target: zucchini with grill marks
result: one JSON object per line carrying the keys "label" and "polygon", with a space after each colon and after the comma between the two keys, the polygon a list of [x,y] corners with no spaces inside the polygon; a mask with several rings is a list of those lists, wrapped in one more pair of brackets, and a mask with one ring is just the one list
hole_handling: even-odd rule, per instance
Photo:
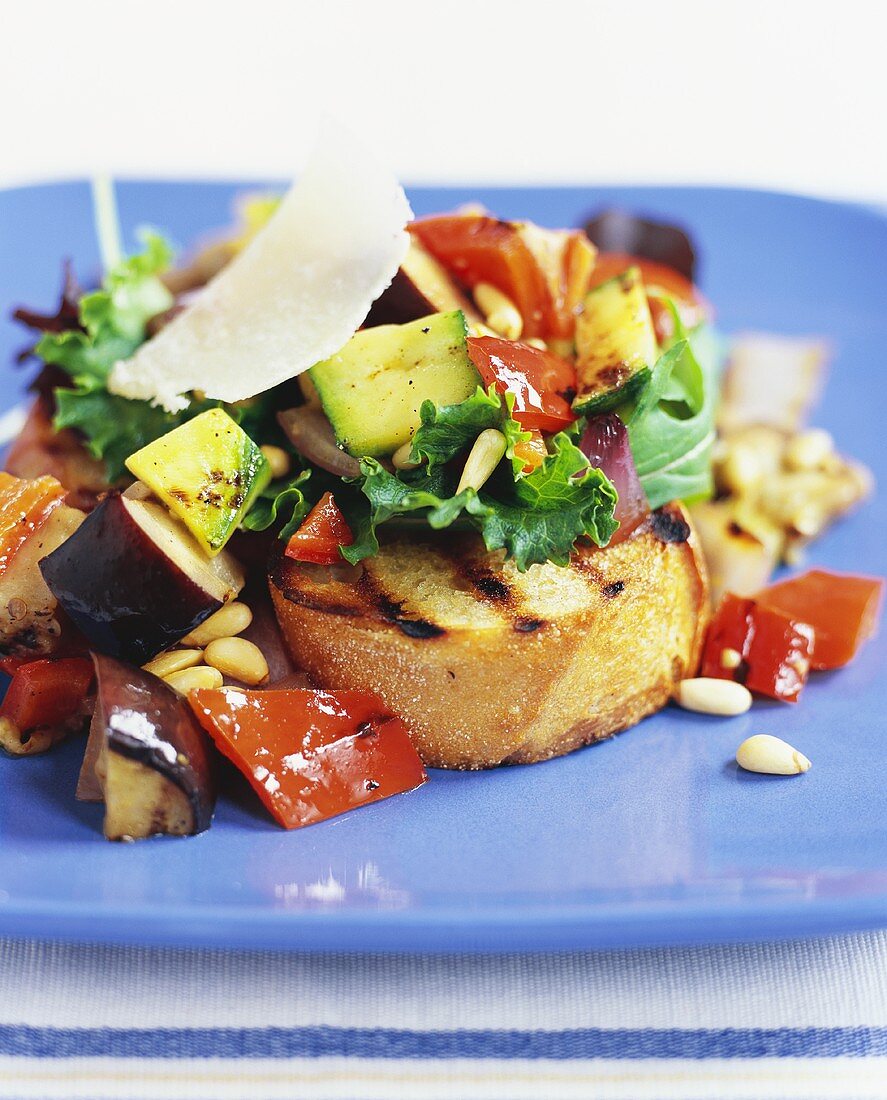
{"label": "zucchini with grill marks", "polygon": [[426,399],[440,406],[459,403],[473,394],[481,380],[468,354],[466,318],[460,309],[428,316],[404,325],[385,325],[359,331],[337,354],[313,367],[309,373],[341,447],[355,457],[387,458],[410,439],[421,423],[420,408]]}
{"label": "zucchini with grill marks", "polygon": [[595,415],[609,411],[621,404],[637,397],[650,380],[651,370],[658,356],[657,342],[645,290],[639,269],[633,267],[590,291],[585,300],[583,311],[577,320],[576,337],[578,391],[572,405],[578,414]]}

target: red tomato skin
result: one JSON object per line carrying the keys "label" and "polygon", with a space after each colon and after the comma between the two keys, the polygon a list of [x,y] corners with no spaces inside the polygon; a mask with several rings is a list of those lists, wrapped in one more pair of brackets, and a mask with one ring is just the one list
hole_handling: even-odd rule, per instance
{"label": "red tomato skin", "polygon": [[44,727],[59,726],[79,713],[93,681],[94,671],[91,660],[79,657],[55,659],[42,659],[21,665],[15,671],[0,710],[0,715],[9,719],[22,731]]}
{"label": "red tomato skin", "polygon": [[[807,679],[814,649],[814,630],[809,624],[758,603],[755,599],[738,597],[729,593],[722,598],[709,629],[700,674],[704,677],[730,679],[743,683],[750,691],[786,702],[796,702]],[[733,650],[741,655],[741,664],[736,668],[725,668],[722,659],[725,648]]]}
{"label": "red tomato skin", "polygon": [[574,365],[550,353],[523,343],[492,337],[469,337],[467,341],[469,355],[487,387],[494,385],[500,394],[511,392],[515,398],[512,416],[526,430],[534,431],[557,432],[577,419],[563,394],[576,393],[576,374]]}
{"label": "red tomato skin", "polygon": [[480,282],[487,282],[499,289],[511,299],[523,317],[525,337],[543,336],[546,318],[551,309],[549,292],[543,275],[532,253],[511,224],[485,215],[445,215],[421,219],[411,224],[409,228],[427,250],[465,285],[472,288]]}
{"label": "red tomato skin", "polygon": [[362,805],[419,787],[428,778],[403,722],[389,714],[378,697],[359,691],[326,692],[308,689],[249,691],[226,688],[192,691],[188,699],[198,719],[221,752],[241,770],[273,817],[287,829],[309,825]]}
{"label": "red tomato skin", "polygon": [[354,536],[330,492],[326,492],[310,512],[300,527],[291,537],[284,552],[286,556],[295,560],[328,565],[342,561],[339,547],[351,545],[354,541]]}
{"label": "red tomato skin", "polygon": [[811,623],[817,634],[811,665],[814,669],[824,670],[842,667],[852,660],[862,643],[876,633],[885,586],[884,579],[812,569],[806,573],[771,586],[758,595],[758,600],[767,606]]}

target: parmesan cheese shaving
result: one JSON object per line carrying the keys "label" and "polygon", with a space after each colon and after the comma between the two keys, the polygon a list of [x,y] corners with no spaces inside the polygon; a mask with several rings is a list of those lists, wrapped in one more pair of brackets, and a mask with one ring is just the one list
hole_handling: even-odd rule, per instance
{"label": "parmesan cheese shaving", "polygon": [[187,407],[191,390],[199,390],[210,398],[231,402],[247,399],[297,375],[338,351],[362,324],[372,304],[392,280],[409,246],[405,225],[413,215],[401,187],[342,126],[330,127],[303,175],[283,199],[276,213],[242,253],[232,260],[195,298],[190,306],[129,358],[114,365],[108,384],[110,392],[129,398],[148,400],[173,412]]}

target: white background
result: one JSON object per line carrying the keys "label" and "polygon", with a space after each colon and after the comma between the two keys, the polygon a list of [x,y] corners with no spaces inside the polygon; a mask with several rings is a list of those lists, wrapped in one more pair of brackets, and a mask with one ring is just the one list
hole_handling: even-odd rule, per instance
{"label": "white background", "polygon": [[747,184],[887,201],[887,95],[883,3],[836,0],[831,3],[678,0],[571,3],[564,0],[438,0],[434,2],[235,0],[0,0],[0,185],[105,171],[117,174],[287,177],[302,163],[318,113],[325,108],[371,136],[405,182],[710,182]]}

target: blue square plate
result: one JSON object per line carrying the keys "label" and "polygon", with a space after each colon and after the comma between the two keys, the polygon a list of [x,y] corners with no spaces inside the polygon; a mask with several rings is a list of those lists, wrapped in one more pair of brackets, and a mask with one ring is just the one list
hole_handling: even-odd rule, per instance
{"label": "blue square plate", "polygon": [[[470,774],[435,772],[424,789],[291,834],[276,828],[249,797],[221,800],[213,829],[198,838],[112,846],[100,838],[101,809],[73,800],[82,743],[75,741],[42,758],[0,761],[0,934],[125,942],[365,951],[563,949],[800,936],[887,924],[887,638],[881,637],[849,669],[815,678],[797,707],[757,702],[748,716],[718,722],[669,708],[623,736],[545,764]],[[818,419],[846,449],[886,477],[887,218],[871,210],[777,194],[714,189],[605,189],[414,190],[410,197],[420,215],[476,198],[505,217],[528,217],[546,225],[575,225],[593,208],[614,204],[690,226],[702,255],[702,283],[726,332],[747,328],[828,336],[837,355]],[[88,188],[80,183],[0,192],[0,343],[5,364],[24,338],[5,318],[14,302],[48,306],[56,299],[60,258],[71,255],[84,279],[96,274],[97,260]],[[236,184],[128,183],[118,193],[124,226],[155,223],[186,244],[208,228],[227,224]],[[810,560],[841,570],[884,572],[887,495],[882,495],[816,545]],[[732,761],[737,744],[752,732],[777,733],[809,755],[815,766],[803,777],[784,779],[743,774]],[[4,407],[20,401],[23,377],[10,368],[3,374]]]}

